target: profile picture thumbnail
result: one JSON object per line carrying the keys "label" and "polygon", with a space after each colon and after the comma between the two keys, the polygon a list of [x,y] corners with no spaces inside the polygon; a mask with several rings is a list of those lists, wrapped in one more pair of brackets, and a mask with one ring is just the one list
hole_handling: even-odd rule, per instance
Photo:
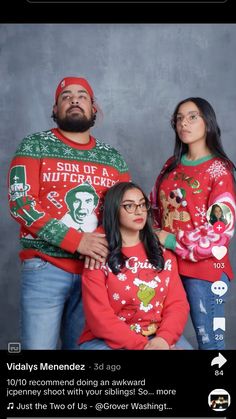
{"label": "profile picture thumbnail", "polygon": [[210,207],[207,212],[207,219],[210,224],[213,225],[218,222],[220,222],[224,224],[226,226],[231,223],[232,217],[231,211],[230,209],[227,205],[220,203],[217,202],[211,206]]}
{"label": "profile picture thumbnail", "polygon": [[230,403],[230,395],[226,390],[222,389],[215,389],[209,394],[208,399],[208,403],[212,410],[217,411],[223,411],[227,409],[229,407]]}

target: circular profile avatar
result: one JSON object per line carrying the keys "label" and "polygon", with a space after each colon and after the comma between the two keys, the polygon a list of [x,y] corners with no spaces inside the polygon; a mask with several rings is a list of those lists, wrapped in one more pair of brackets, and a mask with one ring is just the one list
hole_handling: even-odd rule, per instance
{"label": "circular profile avatar", "polygon": [[213,225],[217,222],[221,222],[227,225],[228,223],[227,219],[225,218],[223,208],[222,209],[223,203],[222,206],[218,204],[214,204],[213,206],[212,204],[211,210],[209,216],[209,222]]}
{"label": "circular profile avatar", "polygon": [[98,223],[98,219],[95,210],[98,206],[99,198],[95,190],[91,184],[86,182],[70,190],[69,190],[65,196],[65,201],[69,211],[62,217],[61,221],[65,223],[68,227],[72,227],[80,231],[85,232],[91,232],[95,230]]}
{"label": "circular profile avatar", "polygon": [[230,395],[226,390],[222,389],[215,389],[210,393],[208,397],[208,401],[209,407],[210,407],[215,411],[223,411],[227,409],[230,405],[231,401]]}
{"label": "circular profile avatar", "polygon": [[223,234],[226,229],[230,229],[233,225],[233,220],[232,213],[229,207],[225,204],[218,202],[209,207],[209,208],[207,212],[207,218],[208,222],[212,225],[215,232],[215,233],[219,234]]}

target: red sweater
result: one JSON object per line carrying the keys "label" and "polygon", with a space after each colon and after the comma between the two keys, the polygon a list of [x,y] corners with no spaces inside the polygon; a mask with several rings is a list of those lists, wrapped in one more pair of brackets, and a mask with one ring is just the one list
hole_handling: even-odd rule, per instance
{"label": "red sweater", "polygon": [[82,277],[82,291],[86,322],[86,326],[79,340],[79,344],[97,337],[104,340],[112,349],[143,349],[147,343],[149,335],[154,334],[163,338],[171,345],[177,341],[182,333],[188,317],[189,307],[181,281],[178,274],[176,259],[172,252],[164,250],[165,267],[160,273],[148,262],[146,253],[142,243],[132,247],[126,247],[121,250],[128,257],[125,268],[117,275],[113,274],[107,265],[98,270],[84,269]]}
{"label": "red sweater", "polygon": [[[179,273],[186,276],[207,280],[213,282],[219,279],[224,271],[231,280],[233,276],[227,250],[234,232],[235,216],[235,189],[233,176],[223,161],[218,158],[210,156],[194,162],[188,161],[184,155],[181,162],[160,184],[158,197],[157,192],[158,177],[151,193],[150,198],[158,226],[170,233],[165,242],[165,247],[174,251],[178,259]],[[211,216],[212,204],[218,204],[223,211],[224,218],[220,221],[213,224]],[[164,167],[170,164],[169,158]]]}
{"label": "red sweater", "polygon": [[83,262],[79,259],[80,255],[77,251],[83,232],[90,232],[95,230],[101,218],[101,207],[106,191],[117,182],[130,180],[127,166],[122,157],[114,148],[91,137],[88,144],[77,144],[62,135],[57,129],[53,129],[28,136],[20,144],[12,161],[9,173],[9,203],[12,217],[21,225],[20,235],[22,248],[20,255],[22,259],[38,256],[69,272],[76,273],[81,273],[83,268]]}

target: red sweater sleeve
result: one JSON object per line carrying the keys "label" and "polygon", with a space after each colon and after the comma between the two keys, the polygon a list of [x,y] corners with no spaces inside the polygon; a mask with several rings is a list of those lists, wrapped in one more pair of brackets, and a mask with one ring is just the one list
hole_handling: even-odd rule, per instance
{"label": "red sweater sleeve", "polygon": [[205,216],[205,222],[202,226],[190,231],[179,231],[176,236],[176,242],[175,253],[182,258],[193,262],[197,262],[200,260],[206,259],[213,256],[212,250],[214,246],[223,246],[228,247],[230,240],[234,234],[235,218],[235,188],[232,174],[228,171],[224,178],[224,188],[222,188],[222,178],[215,180],[208,200],[208,207],[206,210],[206,214],[208,213],[208,209],[214,204],[225,204],[229,210],[228,215],[228,222],[224,231],[219,234],[215,231],[212,224],[208,222],[206,215]]}
{"label": "red sweater sleeve", "polygon": [[173,159],[173,157],[172,157],[168,159],[162,168],[160,173],[158,176],[152,189],[149,196],[149,201],[150,201],[153,213],[154,221],[154,226],[153,224],[154,229],[157,228],[161,228],[161,221],[160,210],[158,204],[157,190],[158,190],[160,179],[161,179],[166,168],[169,166]]}
{"label": "red sweater sleeve", "polygon": [[175,256],[168,251],[168,255],[171,260],[172,268],[168,290],[167,296],[164,302],[161,324],[157,332],[157,336],[164,338],[170,346],[171,345],[177,342],[182,334],[188,318],[189,310],[189,306],[184,288],[181,280],[178,273],[177,264]]}
{"label": "red sweater sleeve", "polygon": [[129,326],[117,317],[109,302],[106,286],[106,276],[103,268],[94,271],[85,268],[82,276],[82,288],[83,300],[86,322],[88,327],[96,338],[104,339],[109,346],[114,349],[144,349],[144,347],[147,343],[147,338],[130,329]]}
{"label": "red sweater sleeve", "polygon": [[[67,227],[63,222],[51,216],[40,204],[40,167],[41,163],[40,159],[28,157],[15,157],[11,164],[9,172],[9,199],[10,211],[13,218],[32,234],[44,240],[49,243],[57,246],[73,254],[77,249],[83,234],[77,231],[76,229]],[[19,178],[21,180],[21,184],[16,182]],[[26,189],[22,192],[19,188]]]}

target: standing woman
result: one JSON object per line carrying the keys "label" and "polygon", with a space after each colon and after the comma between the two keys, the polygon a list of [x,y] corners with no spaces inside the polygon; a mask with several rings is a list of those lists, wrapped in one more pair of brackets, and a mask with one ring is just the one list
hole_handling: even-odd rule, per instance
{"label": "standing woman", "polygon": [[109,245],[109,253],[106,265],[94,270],[84,269],[82,280],[82,291],[86,322],[85,329],[80,337],[80,349],[133,349],[140,350],[170,349],[178,340],[178,345],[184,349],[193,349],[181,336],[188,317],[189,307],[184,289],[178,274],[176,258],[171,251],[163,251],[152,228],[153,222],[149,201],[143,192],[136,184],[129,182],[122,182],[114,185],[105,196],[103,219],[104,228]]}
{"label": "standing woman", "polygon": [[[216,281],[224,281],[223,286],[226,290],[233,275],[228,253],[228,247],[234,231],[235,215],[235,186],[233,172],[235,167],[224,151],[221,142],[220,131],[213,108],[205,99],[192,97],[180,102],[175,109],[172,119],[172,124],[176,137],[174,156],[168,159],[156,181],[150,197],[156,220],[159,230],[157,234],[164,247],[177,253],[179,271],[189,300],[191,317],[198,341],[199,349],[225,349],[224,332],[225,327],[224,312],[224,305],[226,293],[219,298],[212,283]],[[220,220],[212,225],[209,219],[214,205],[223,205],[229,216],[229,221],[227,225]]]}

